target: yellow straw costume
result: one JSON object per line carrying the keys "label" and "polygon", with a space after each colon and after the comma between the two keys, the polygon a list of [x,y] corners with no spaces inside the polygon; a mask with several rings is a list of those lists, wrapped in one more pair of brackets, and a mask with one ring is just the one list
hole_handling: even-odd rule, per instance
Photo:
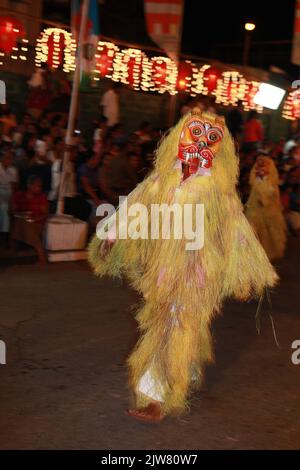
{"label": "yellow straw costume", "polygon": [[250,195],[246,207],[246,215],[248,219],[255,231],[270,260],[281,258],[284,254],[286,242],[286,226],[282,210],[279,192],[279,179],[277,170],[272,159],[264,156],[259,156],[251,171],[250,178]]}
{"label": "yellow straw costume", "polygon": [[[242,300],[261,295],[266,286],[274,286],[278,277],[243,213],[243,208],[236,191],[238,164],[233,142],[225,125],[223,139],[213,161],[210,176],[194,174],[183,181],[181,168],[177,165],[178,146],[184,124],[194,116],[190,112],[171,130],[158,147],[154,171],[127,197],[128,209],[136,202],[143,204],[150,210],[150,204],[204,204],[204,245],[202,249],[186,250],[187,238],[177,239],[173,236],[169,239],[116,239],[109,253],[104,255],[103,247],[106,242],[95,236],[89,247],[89,259],[97,276],[127,276],[132,286],[144,297],[144,303],[137,316],[141,337],[128,360],[130,371],[130,383],[135,394],[137,407],[145,406],[153,400],[161,402],[165,414],[186,409],[188,395],[192,388],[201,384],[204,366],[213,360],[210,327],[212,319],[220,310],[224,299],[230,297]],[[199,118],[214,125],[218,117],[196,111]]]}

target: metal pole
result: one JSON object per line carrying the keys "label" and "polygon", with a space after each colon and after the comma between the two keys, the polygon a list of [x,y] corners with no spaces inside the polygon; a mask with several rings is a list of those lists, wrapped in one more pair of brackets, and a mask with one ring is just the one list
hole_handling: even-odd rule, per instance
{"label": "metal pole", "polygon": [[248,65],[249,61],[249,57],[251,45],[251,34],[249,31],[245,31],[244,51],[243,54],[243,65],[246,66]]}
{"label": "metal pole", "polygon": [[88,14],[89,0],[84,0],[81,13],[81,18],[76,60],[76,66],[74,74],[70,105],[67,130],[65,142],[66,146],[63,159],[58,198],[56,214],[64,214],[64,186],[67,164],[69,160],[70,148],[74,131],[77,109],[79,92],[79,88],[81,76],[81,66],[83,54],[83,43]]}
{"label": "metal pole", "polygon": [[[174,126],[173,125],[175,120],[176,112],[177,98],[177,94],[173,95],[170,95],[169,103],[168,116],[168,127]],[[176,64],[178,68],[179,66],[179,60],[181,48],[182,35],[183,25],[184,12],[185,4],[185,0],[183,0],[182,7],[181,21],[179,27],[178,47],[176,59]]]}

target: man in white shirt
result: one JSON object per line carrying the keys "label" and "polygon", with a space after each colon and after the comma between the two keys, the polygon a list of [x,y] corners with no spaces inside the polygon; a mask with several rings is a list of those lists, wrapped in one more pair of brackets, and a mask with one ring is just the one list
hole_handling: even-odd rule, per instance
{"label": "man in white shirt", "polygon": [[283,149],[283,153],[286,158],[288,157],[290,152],[292,148],[300,145],[300,140],[299,136],[295,135],[289,139],[285,144]]}
{"label": "man in white shirt", "polygon": [[51,136],[49,131],[45,131],[44,134],[37,139],[35,145],[35,160],[36,164],[41,165],[46,164],[53,163],[55,159],[53,148],[53,137]]}
{"label": "man in white shirt", "polygon": [[103,114],[107,119],[107,124],[109,128],[119,123],[120,119],[119,112],[119,97],[118,90],[119,86],[116,82],[111,82],[108,89],[102,97],[101,104],[103,108]]}

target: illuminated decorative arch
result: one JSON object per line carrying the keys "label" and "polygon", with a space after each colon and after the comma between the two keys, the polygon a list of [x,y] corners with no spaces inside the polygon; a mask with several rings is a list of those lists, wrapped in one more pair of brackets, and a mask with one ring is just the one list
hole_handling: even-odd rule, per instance
{"label": "illuminated decorative arch", "polygon": [[174,61],[169,58],[165,57],[153,57],[150,61],[152,65],[151,69],[151,91],[156,91],[160,93],[165,93],[166,91],[173,95],[177,93],[176,87],[178,75],[178,70],[176,65]]}
{"label": "illuminated decorative arch", "polygon": [[112,78],[115,81],[119,81],[125,84],[130,85],[133,89],[138,90],[141,88],[140,85],[142,81],[143,70],[144,60],[146,59],[146,55],[141,50],[132,48],[128,48],[116,53],[114,57],[113,71]]}
{"label": "illuminated decorative arch", "polygon": [[179,63],[178,68],[178,72],[177,76],[176,87],[179,91],[190,92],[191,90],[192,81],[193,73],[195,66],[191,61],[187,60]]}
{"label": "illuminated decorative arch", "polygon": [[119,50],[118,46],[110,42],[100,41],[98,43],[97,52],[95,56],[96,61],[95,70],[94,69],[95,75],[96,80],[102,77],[111,78],[113,73],[113,67],[114,59],[115,55]]}
{"label": "illuminated decorative arch", "polygon": [[65,72],[69,72],[75,70],[75,64],[76,42],[72,37],[71,33],[60,28],[46,28],[41,34],[40,38],[38,38],[36,48],[36,54],[35,63],[37,67],[40,67],[42,63],[47,63],[51,68],[56,69],[62,65]]}
{"label": "illuminated decorative arch", "polygon": [[292,90],[294,91],[290,91],[284,103],[282,116],[286,119],[293,120],[299,119],[300,117],[300,95],[299,90]]}
{"label": "illuminated decorative arch", "polygon": [[28,41],[25,37],[25,31],[22,23],[17,18],[9,16],[0,16],[0,65],[4,65],[3,60],[5,56],[9,57],[13,60],[19,60],[26,61],[28,53]]}

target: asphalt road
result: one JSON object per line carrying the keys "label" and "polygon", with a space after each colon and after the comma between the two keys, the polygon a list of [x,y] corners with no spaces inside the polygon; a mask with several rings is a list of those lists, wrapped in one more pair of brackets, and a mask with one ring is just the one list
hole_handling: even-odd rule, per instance
{"label": "asphalt road", "polygon": [[257,303],[228,303],[213,326],[216,352],[216,365],[208,367],[204,389],[192,397],[190,413],[177,418],[168,418],[158,426],[137,422],[124,415],[129,397],[125,359],[136,341],[137,335],[132,309],[138,298],[125,284],[107,279],[101,281],[95,278],[85,263],[68,263],[52,264],[42,269],[31,264],[9,265],[1,267],[0,290],[0,338],[6,342],[7,365],[0,365],[0,449],[237,449],[300,449],[300,366],[291,364],[292,341],[300,338],[299,294],[300,290],[300,239],[293,238],[286,257],[278,266],[282,282],[272,297],[274,318],[280,349],[275,345],[270,318],[264,307],[261,335],[257,334],[254,319]]}

